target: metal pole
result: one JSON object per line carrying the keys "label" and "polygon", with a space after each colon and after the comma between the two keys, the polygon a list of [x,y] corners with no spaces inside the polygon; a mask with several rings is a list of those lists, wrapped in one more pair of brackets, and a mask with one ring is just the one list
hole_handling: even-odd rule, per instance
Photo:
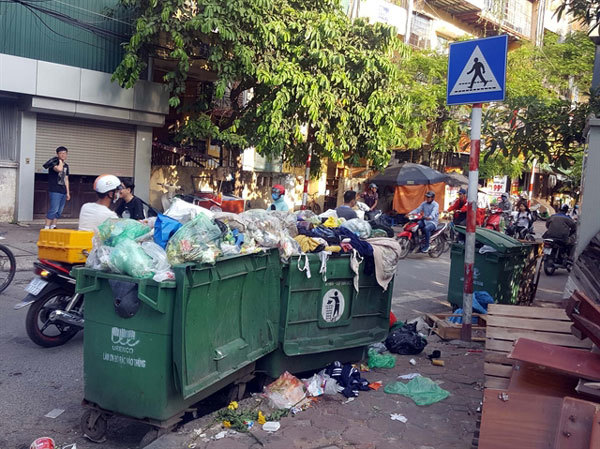
{"label": "metal pole", "polygon": [[596,91],[600,86],[600,37],[596,36],[592,37],[592,41],[596,44],[595,50],[595,54],[593,70],[593,75],[591,89],[595,95]]}
{"label": "metal pole", "polygon": [[528,207],[530,207],[532,198],[533,191],[535,179],[535,172],[537,161],[537,157],[533,162],[532,167],[529,186],[528,197]]}
{"label": "metal pole", "polygon": [[306,210],[308,201],[308,190],[310,175],[310,169],[312,153],[312,140],[308,147],[308,154],[306,162],[306,166],[304,186],[302,203],[301,210]]}
{"label": "metal pole", "polygon": [[480,147],[482,106],[481,104],[473,104],[471,118],[471,140],[469,166],[468,203],[464,261],[463,315],[462,317],[461,340],[466,341],[471,341],[472,329],[472,307],[473,285],[473,274],[475,251],[475,242],[476,220],[478,189]]}

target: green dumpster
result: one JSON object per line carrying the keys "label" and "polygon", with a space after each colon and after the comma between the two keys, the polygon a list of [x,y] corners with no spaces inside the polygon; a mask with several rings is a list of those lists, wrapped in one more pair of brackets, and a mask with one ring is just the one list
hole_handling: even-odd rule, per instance
{"label": "green dumpster", "polygon": [[[506,304],[517,303],[521,275],[527,256],[530,251],[530,246],[499,232],[483,228],[477,228],[476,233],[475,259],[473,277],[473,285],[474,291],[487,291],[497,303]],[[451,264],[448,291],[448,300],[454,306],[461,308],[463,299],[464,273],[464,243],[454,242],[451,249]],[[457,232],[465,234],[465,227],[456,227]]]}
{"label": "green dumpster", "polygon": [[[220,259],[214,266],[186,264],[174,267],[176,282],[155,282],[83,268],[74,269],[78,292],[85,294],[84,367],[84,398],[94,408],[147,421],[158,426],[168,426],[191,405],[254,370],[254,361],[275,349],[278,343],[277,330],[279,315],[281,267],[277,250],[266,253]],[[139,300],[139,307],[132,317],[123,317],[116,312],[131,299]]]}
{"label": "green dumpster", "polygon": [[323,367],[336,359],[343,362],[360,360],[366,346],[385,339],[388,333],[393,281],[384,292],[377,282],[374,274],[364,274],[365,262],[361,264],[359,270],[359,291],[355,290],[353,283],[354,274],[350,267],[350,256],[329,257],[325,274],[319,274],[321,263],[318,254],[308,254],[311,278],[298,268],[305,265],[305,256],[293,257],[282,273],[281,300],[281,313],[279,323],[279,348],[259,361],[256,367],[274,378],[284,371],[301,372]]}

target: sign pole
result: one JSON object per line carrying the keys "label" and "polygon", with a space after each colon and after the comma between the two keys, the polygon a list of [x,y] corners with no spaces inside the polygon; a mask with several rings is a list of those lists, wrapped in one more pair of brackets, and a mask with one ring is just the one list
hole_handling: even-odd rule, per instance
{"label": "sign pole", "polygon": [[532,206],[531,205],[532,198],[535,179],[535,173],[537,162],[537,157],[533,162],[532,167],[529,186],[528,197],[528,207]]}
{"label": "sign pole", "polygon": [[475,251],[475,241],[478,188],[480,146],[482,111],[482,103],[477,103],[472,105],[471,122],[471,137],[469,167],[468,202],[466,234],[464,260],[463,314],[462,319],[461,340],[466,341],[471,341],[472,329],[472,307],[473,285],[473,275]]}

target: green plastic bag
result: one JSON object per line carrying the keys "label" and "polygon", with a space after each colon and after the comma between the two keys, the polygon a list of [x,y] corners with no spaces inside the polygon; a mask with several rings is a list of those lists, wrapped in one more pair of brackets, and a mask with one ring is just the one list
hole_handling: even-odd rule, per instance
{"label": "green plastic bag", "polygon": [[153,276],[153,259],[142,249],[141,245],[130,239],[124,239],[119,242],[110,253],[110,261],[115,268],[120,272],[136,278],[149,278]]}
{"label": "green plastic bag", "polygon": [[418,405],[429,405],[440,401],[447,398],[450,394],[449,392],[443,389],[432,380],[428,378],[420,376],[411,380],[407,383],[397,382],[389,384],[384,387],[384,392],[390,394],[398,394],[406,396],[410,398]]}
{"label": "green plastic bag", "polygon": [[220,243],[225,232],[210,218],[201,212],[193,219],[182,226],[170,239],[167,245],[166,250],[169,262],[173,265],[189,262],[214,263],[216,258],[221,255]]}
{"label": "green plastic bag", "polygon": [[376,349],[368,349],[368,364],[369,368],[392,368],[395,366],[396,358],[392,355],[379,354]]}
{"label": "green plastic bag", "polygon": [[116,247],[118,243],[124,240],[134,240],[146,234],[151,231],[150,227],[138,221],[131,219],[121,219],[109,218],[102,223],[98,228],[98,236],[104,245],[112,247]]}

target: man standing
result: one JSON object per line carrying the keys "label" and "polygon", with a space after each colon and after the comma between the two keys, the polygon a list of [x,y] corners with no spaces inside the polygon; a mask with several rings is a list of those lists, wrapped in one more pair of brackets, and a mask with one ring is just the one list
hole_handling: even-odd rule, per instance
{"label": "man standing", "polygon": [[356,213],[353,208],[356,204],[356,192],[351,190],[344,192],[344,204],[338,206],[335,210],[339,218],[343,218],[347,220],[353,219],[358,217]]}
{"label": "man standing", "polygon": [[61,215],[66,202],[70,200],[69,173],[69,165],[66,163],[68,152],[66,147],[61,146],[56,149],[57,156],[45,163],[43,167],[48,169],[49,208],[47,214],[45,224],[45,229],[52,229],[56,228],[57,220]]}
{"label": "man standing", "polygon": [[432,191],[428,191],[425,195],[426,199],[418,208],[410,212],[409,214],[422,214],[422,217],[419,222],[419,229],[421,229],[424,235],[422,242],[420,251],[424,253],[429,251],[431,233],[434,232],[437,227],[439,216],[439,204],[434,199],[436,194]]}

